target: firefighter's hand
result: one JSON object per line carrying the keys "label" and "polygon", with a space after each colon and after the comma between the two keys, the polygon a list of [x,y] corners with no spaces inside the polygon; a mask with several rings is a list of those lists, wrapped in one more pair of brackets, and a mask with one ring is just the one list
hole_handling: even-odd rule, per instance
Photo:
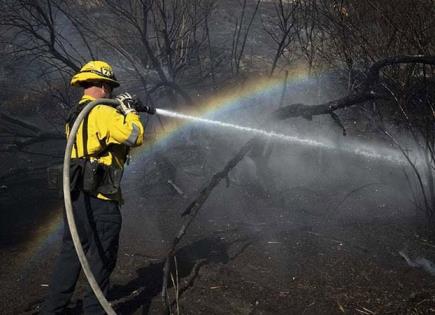
{"label": "firefighter's hand", "polygon": [[[152,106],[143,104],[140,99],[135,96],[128,93],[124,93],[119,95],[115,98],[120,101],[121,105],[116,108],[119,110],[125,115],[130,112],[144,112],[152,115],[156,113],[156,109]],[[122,109],[124,105],[125,109]]]}
{"label": "firefighter's hand", "polygon": [[132,112],[136,112],[136,105],[138,101],[135,97],[128,93],[123,93],[118,95],[115,97],[119,102],[121,104],[116,107],[122,114],[127,115],[127,114]]}

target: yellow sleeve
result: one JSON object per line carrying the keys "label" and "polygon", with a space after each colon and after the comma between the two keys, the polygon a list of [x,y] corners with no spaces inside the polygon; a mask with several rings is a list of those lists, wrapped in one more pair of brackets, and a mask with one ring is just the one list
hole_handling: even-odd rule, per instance
{"label": "yellow sleeve", "polygon": [[90,119],[95,119],[98,132],[98,138],[105,141],[106,145],[113,144],[123,144],[132,147],[138,146],[143,143],[144,129],[139,116],[137,113],[130,113],[125,116],[112,107],[103,105],[98,105],[90,112]]}

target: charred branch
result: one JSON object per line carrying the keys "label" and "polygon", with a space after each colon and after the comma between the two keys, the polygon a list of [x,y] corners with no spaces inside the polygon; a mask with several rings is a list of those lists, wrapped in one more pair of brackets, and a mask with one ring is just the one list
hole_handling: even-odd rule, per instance
{"label": "charred branch", "polygon": [[[64,43],[65,38],[58,32],[53,16],[53,9],[51,1],[47,1],[44,5],[37,2],[23,1],[21,0],[14,4],[3,3],[1,9],[8,14],[0,23],[1,26],[8,27],[15,30],[17,35],[22,36],[26,43],[15,53],[32,54],[37,59],[43,60],[46,63],[56,67],[58,62],[63,65],[76,72],[80,69],[77,58],[73,57],[65,46],[74,47],[68,43]],[[15,46],[15,40],[10,43]]]}
{"label": "charred branch", "polygon": [[335,112],[331,112],[330,115],[332,118],[336,123],[342,130],[343,132],[343,136],[346,136],[346,130],[344,125],[337,114]]}
{"label": "charred branch", "polygon": [[15,141],[15,143],[19,149],[21,149],[27,146],[38,143],[44,142],[50,140],[65,140],[65,136],[61,134],[52,132],[42,132],[35,136],[28,139]]}
{"label": "charred branch", "polygon": [[24,121],[26,120],[19,119],[3,112],[0,112],[0,119],[6,122],[17,126],[32,132],[33,133],[38,133],[41,131],[40,128],[31,123]]}
{"label": "charred branch", "polygon": [[163,283],[162,288],[162,300],[169,309],[169,305],[167,299],[167,286],[169,277],[170,263],[174,254],[177,245],[185,234],[188,228],[195,218],[202,206],[208,198],[213,190],[222,180],[227,178],[229,173],[243,158],[252,148],[258,138],[253,138],[244,145],[242,147],[239,151],[225,166],[221,171],[213,175],[210,181],[194,200],[189,205],[182,214],[182,216],[186,216],[185,221],[174,239],[168,252],[164,267]]}
{"label": "charred branch", "polygon": [[46,131],[44,131],[39,127],[29,122],[6,113],[0,111],[0,122],[2,122],[2,129],[13,138],[13,141],[9,143],[9,149],[6,151],[11,152],[17,150],[21,150],[25,147],[30,145],[51,140],[65,140],[65,136],[61,133]]}
{"label": "charred branch", "polygon": [[363,90],[366,91],[370,89],[370,87],[377,83],[378,83],[381,69],[389,66],[401,64],[413,64],[418,63],[422,64],[435,65],[435,56],[415,55],[406,56],[405,54],[401,56],[396,56],[383,59],[376,62],[371,66],[367,74],[366,80],[363,85]]}
{"label": "charred branch", "polygon": [[299,103],[288,105],[278,109],[272,115],[273,118],[280,120],[297,117],[303,117],[310,120],[312,116],[330,114],[339,109],[342,109],[348,107],[368,101],[378,99],[383,97],[373,92],[365,93],[351,95],[335,100],[326,103],[315,105],[310,105]]}
{"label": "charred branch", "polygon": [[369,89],[379,82],[380,72],[385,67],[398,64],[418,63],[435,65],[435,56],[416,56],[396,56],[383,59],[373,64],[368,71],[367,76],[362,85],[362,92],[346,96],[342,98],[325,103],[316,105],[310,105],[298,103],[283,107],[277,110],[273,115],[277,119],[281,120],[294,117],[303,117],[309,119],[314,115],[330,114],[337,110],[352,106],[358,104],[386,97],[385,96],[379,95]]}

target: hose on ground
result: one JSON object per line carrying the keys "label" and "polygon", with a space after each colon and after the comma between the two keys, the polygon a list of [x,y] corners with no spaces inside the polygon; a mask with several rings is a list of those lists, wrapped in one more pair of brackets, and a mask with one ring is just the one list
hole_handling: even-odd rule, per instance
{"label": "hose on ground", "polygon": [[116,106],[120,103],[114,99],[98,99],[87,104],[79,114],[72,127],[69,134],[65,151],[63,170],[63,184],[64,200],[68,225],[70,230],[76,252],[85,275],[95,295],[105,312],[110,315],[117,315],[105,297],[92,272],[82,246],[77,230],[72,207],[70,185],[70,173],[71,155],[77,132],[81,123],[89,112],[97,105],[102,104]]}

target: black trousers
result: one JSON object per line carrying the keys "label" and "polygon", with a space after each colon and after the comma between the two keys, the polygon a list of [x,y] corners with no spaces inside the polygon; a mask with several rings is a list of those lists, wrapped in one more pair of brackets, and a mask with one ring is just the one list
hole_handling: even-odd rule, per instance
{"label": "black trousers", "polygon": [[[83,192],[76,192],[73,196],[73,209],[78,232],[85,253],[92,271],[106,298],[109,288],[109,278],[116,264],[122,218],[117,202],[98,199]],[[64,222],[65,228],[61,252],[57,259],[49,289],[49,294],[42,309],[44,314],[63,314],[73,294],[81,270],[81,266],[76,253],[65,215]],[[105,314],[89,285],[87,286],[83,302],[85,314]]]}

